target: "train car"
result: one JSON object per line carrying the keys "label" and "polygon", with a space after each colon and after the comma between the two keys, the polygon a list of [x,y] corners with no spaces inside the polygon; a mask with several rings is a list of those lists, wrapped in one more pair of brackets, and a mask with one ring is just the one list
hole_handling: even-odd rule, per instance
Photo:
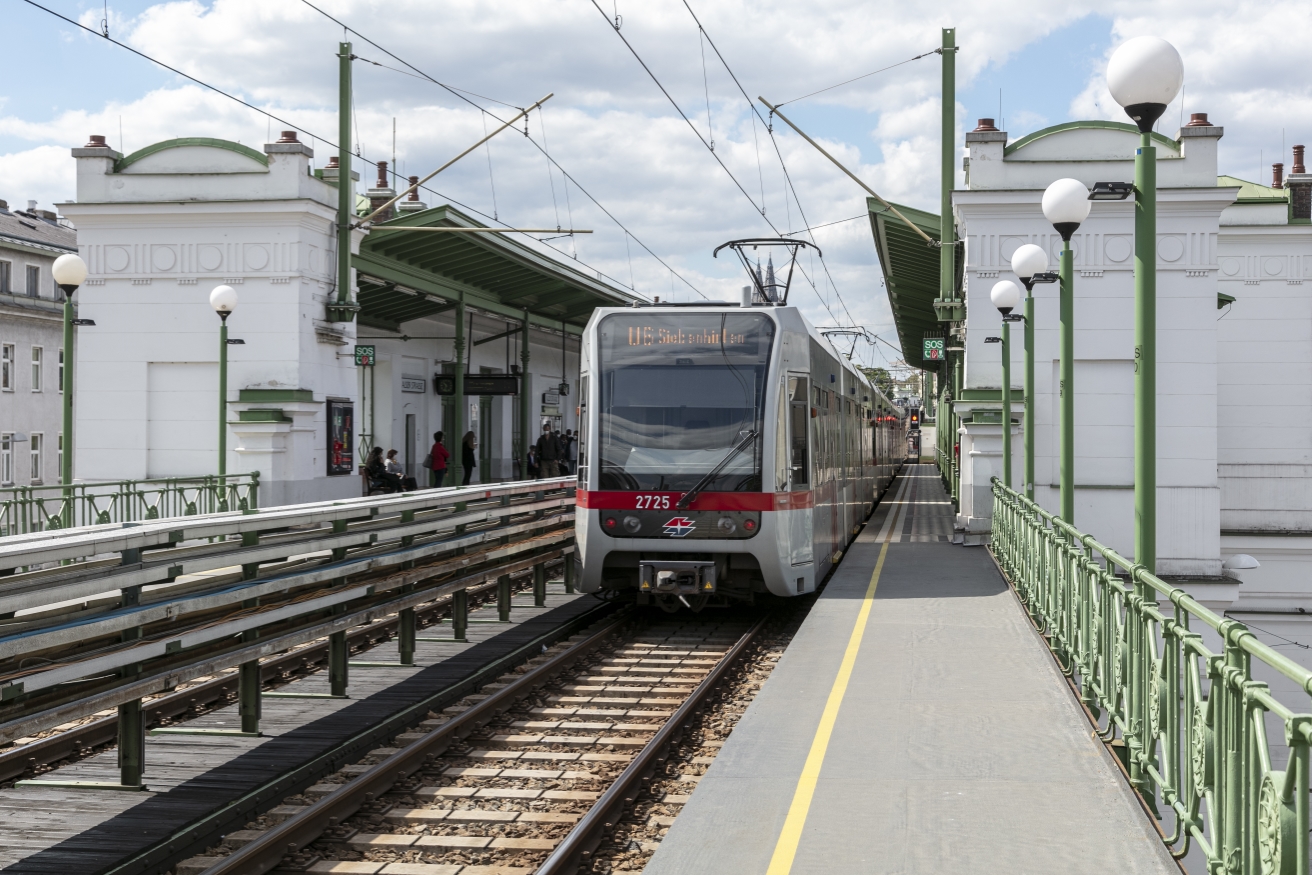
{"label": "train car", "polygon": [[636,593],[638,601],[674,610],[752,600],[758,592],[790,597],[813,591],[834,565],[889,486],[907,455],[906,415],[837,352],[795,307],[747,299],[742,304],[656,305],[596,309],[585,331],[579,398],[580,430],[576,524],[576,579],[583,591],[613,595]]}

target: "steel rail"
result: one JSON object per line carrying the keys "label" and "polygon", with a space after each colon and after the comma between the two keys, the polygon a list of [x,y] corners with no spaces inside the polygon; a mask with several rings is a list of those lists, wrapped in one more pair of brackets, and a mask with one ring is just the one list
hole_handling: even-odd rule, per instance
{"label": "steel rail", "polygon": [[[0,782],[13,780],[24,775],[35,766],[46,765],[117,740],[118,715],[114,714],[0,753]],[[235,672],[143,702],[143,719],[146,730],[167,719],[173,719],[193,711],[198,707],[226,704],[229,696],[237,693],[239,677]],[[261,684],[294,679],[300,668],[306,676],[320,669],[312,668],[328,660],[329,644],[324,637],[316,643],[277,655],[261,662]],[[347,639],[352,655],[393,638],[400,624],[397,614],[347,632]],[[440,598],[416,612],[416,626],[421,629],[440,622],[440,614],[449,609],[452,600],[449,596]],[[471,610],[479,605],[479,597],[496,592],[495,582],[468,588]],[[531,580],[531,571],[512,572],[512,582],[514,577]]]}
{"label": "steel rail", "polygon": [[607,624],[583,641],[556,655],[386,759],[335,792],[319,800],[204,871],[201,875],[258,875],[276,868],[285,856],[308,846],[328,830],[424,767],[456,742],[476,731],[551,681],[556,675],[592,652],[630,620],[626,615]]}
{"label": "steel rail", "polygon": [[688,720],[702,709],[710,695],[744,656],[770,618],[766,616],[760,619],[739,639],[635,757],[616,780],[537,869],[535,875],[573,875],[618,822],[625,808],[633,803],[660,762],[665,759],[668,747],[677,740]]}

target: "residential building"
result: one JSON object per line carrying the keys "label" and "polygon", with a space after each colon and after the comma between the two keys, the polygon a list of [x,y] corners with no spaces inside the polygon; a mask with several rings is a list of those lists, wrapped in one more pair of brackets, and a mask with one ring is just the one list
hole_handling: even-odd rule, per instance
{"label": "residential building", "polygon": [[6,201],[0,200],[0,487],[59,484],[62,441],[63,298],[52,277],[51,267],[58,256],[76,251],[76,231],[52,211],[39,209],[30,201],[26,210],[11,209]]}

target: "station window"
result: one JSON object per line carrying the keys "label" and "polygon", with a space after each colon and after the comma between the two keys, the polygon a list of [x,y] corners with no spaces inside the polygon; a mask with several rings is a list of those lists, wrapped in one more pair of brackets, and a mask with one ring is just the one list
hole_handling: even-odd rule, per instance
{"label": "station window", "polygon": [[42,481],[43,466],[42,464],[43,444],[43,434],[39,433],[32,433],[29,438],[30,458],[31,468],[30,475],[31,480],[35,483]]}
{"label": "station window", "polygon": [[14,391],[15,375],[15,348],[13,344],[2,344],[0,348],[0,390],[9,391]]}
{"label": "station window", "polygon": [[57,390],[62,393],[65,382],[64,379],[64,351],[61,349],[58,354],[58,377]]}
{"label": "station window", "polygon": [[26,268],[26,294],[31,297],[39,297],[40,277],[40,266],[28,265]]}
{"label": "station window", "polygon": [[8,261],[0,261],[0,293],[12,293],[12,262]]}
{"label": "station window", "polygon": [[43,347],[32,346],[31,373],[31,387],[32,392],[43,392]]}
{"label": "station window", "polygon": [[9,485],[13,484],[13,448],[14,442],[12,433],[2,433],[0,437],[0,484]]}

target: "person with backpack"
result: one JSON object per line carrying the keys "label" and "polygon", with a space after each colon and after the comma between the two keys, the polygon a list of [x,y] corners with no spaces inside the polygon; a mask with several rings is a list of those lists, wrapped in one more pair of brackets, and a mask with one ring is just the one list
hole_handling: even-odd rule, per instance
{"label": "person with backpack", "polygon": [[563,456],[560,438],[552,431],[550,423],[544,423],[542,436],[538,440],[536,446],[540,472],[540,479],[548,479],[560,476],[560,461]]}

